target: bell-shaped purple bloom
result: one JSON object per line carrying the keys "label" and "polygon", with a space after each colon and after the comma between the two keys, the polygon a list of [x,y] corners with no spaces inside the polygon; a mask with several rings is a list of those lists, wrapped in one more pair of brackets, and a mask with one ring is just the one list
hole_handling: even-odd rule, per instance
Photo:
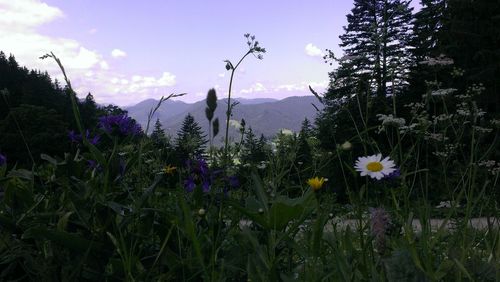
{"label": "bell-shaped purple bloom", "polygon": [[394,180],[400,177],[401,173],[401,172],[397,167],[393,172],[383,177],[385,178],[382,179],[389,180]]}
{"label": "bell-shaped purple bloom", "polygon": [[239,178],[238,180],[237,176],[229,176],[228,179],[229,186],[232,188],[238,188],[240,185]]}
{"label": "bell-shaped purple bloom", "polygon": [[0,155],[0,166],[2,166],[6,164],[7,163],[7,159],[5,155],[1,154]]}
{"label": "bell-shaped purple bloom", "polygon": [[196,185],[192,176],[189,176],[184,182],[184,187],[187,192],[193,192]]}
{"label": "bell-shaped purple bloom", "polygon": [[202,190],[204,193],[208,193],[210,190],[210,182],[208,181],[204,181],[202,184]]}
{"label": "bell-shaped purple bloom", "polygon": [[68,136],[71,142],[74,143],[79,143],[81,141],[81,137],[79,133],[78,135],[74,130],[70,130],[72,131],[69,131]]}
{"label": "bell-shaped purple bloom", "polygon": [[142,130],[140,126],[130,117],[127,116],[127,114],[123,114],[119,115],[114,115],[104,116],[99,118],[99,124],[102,129],[111,135],[113,132],[117,132],[123,135],[128,136],[136,136],[141,134]]}

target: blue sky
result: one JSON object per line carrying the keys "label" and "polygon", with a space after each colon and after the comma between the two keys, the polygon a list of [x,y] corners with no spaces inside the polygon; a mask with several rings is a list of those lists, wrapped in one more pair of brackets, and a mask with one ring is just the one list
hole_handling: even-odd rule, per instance
{"label": "blue sky", "polygon": [[182,100],[191,102],[203,99],[209,88],[215,87],[220,98],[226,96],[229,79],[223,60],[237,61],[247,50],[244,33],[253,33],[267,51],[262,62],[250,56],[245,60],[235,78],[233,92],[236,97],[255,98],[268,97],[281,98],[293,95],[308,95],[307,84],[321,91],[328,85],[328,72],[333,69],[320,58],[325,48],[333,49],[338,54],[339,37],[346,22],[346,15],[352,7],[352,0],[231,1],[227,0],[142,1],[34,0],[0,0],[0,23],[4,28],[0,29],[0,49],[7,53],[13,53],[21,64],[48,71],[52,76],[60,79],[61,75],[53,62],[38,60],[39,55],[52,51],[63,61],[74,86],[81,96],[91,91],[98,103],[111,103],[123,106],[133,104],[148,98],[156,98],[173,93],[189,93]]}

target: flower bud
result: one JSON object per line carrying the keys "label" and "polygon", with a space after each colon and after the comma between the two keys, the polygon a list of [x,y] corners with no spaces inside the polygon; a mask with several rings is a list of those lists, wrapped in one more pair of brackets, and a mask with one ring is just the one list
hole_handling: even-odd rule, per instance
{"label": "flower bud", "polygon": [[206,214],[206,210],[202,208],[198,210],[198,214],[201,218],[202,217]]}

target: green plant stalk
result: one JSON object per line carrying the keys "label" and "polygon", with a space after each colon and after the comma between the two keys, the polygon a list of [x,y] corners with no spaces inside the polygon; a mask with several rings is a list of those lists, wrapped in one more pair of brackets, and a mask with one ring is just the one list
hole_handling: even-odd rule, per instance
{"label": "green plant stalk", "polygon": [[226,169],[229,162],[228,140],[229,122],[231,115],[232,110],[231,103],[231,97],[233,80],[235,72],[238,67],[241,63],[248,55],[252,53],[252,50],[249,50],[239,61],[236,65],[237,66],[232,67],[232,68],[229,87],[228,94],[227,108],[226,115],[226,123],[224,147],[224,166]]}

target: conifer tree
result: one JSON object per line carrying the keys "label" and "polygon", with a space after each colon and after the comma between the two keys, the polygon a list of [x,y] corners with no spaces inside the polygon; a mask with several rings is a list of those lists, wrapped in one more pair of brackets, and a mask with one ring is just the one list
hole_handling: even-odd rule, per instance
{"label": "conifer tree", "polygon": [[360,82],[366,80],[370,86],[371,93],[375,93],[380,97],[384,97],[394,86],[404,84],[406,80],[407,69],[410,63],[408,47],[411,31],[411,9],[407,0],[355,0],[353,9],[347,17],[348,25],[344,27],[345,33],[340,36],[341,43],[345,56],[339,60],[339,68],[334,72],[330,74],[332,80],[330,86],[332,90],[339,88],[346,90],[343,94],[354,94],[354,90]]}
{"label": "conifer tree", "polygon": [[297,164],[299,161],[301,166],[309,166],[312,160],[311,151],[311,149],[309,145],[308,140],[312,135],[312,126],[308,119],[306,117],[302,123],[302,124],[298,140],[298,147],[296,160]]}
{"label": "conifer tree", "polygon": [[202,132],[201,128],[190,113],[188,113],[184,120],[181,128],[178,132],[177,137],[175,141],[175,149],[179,158],[181,162],[191,157],[198,155],[202,155],[204,151],[205,145],[207,143],[206,136]]}
{"label": "conifer tree", "polygon": [[159,148],[163,148],[166,144],[166,137],[164,129],[161,127],[163,127],[159,119],[157,118],[156,123],[155,121],[153,132],[152,132],[150,137],[154,145]]}

